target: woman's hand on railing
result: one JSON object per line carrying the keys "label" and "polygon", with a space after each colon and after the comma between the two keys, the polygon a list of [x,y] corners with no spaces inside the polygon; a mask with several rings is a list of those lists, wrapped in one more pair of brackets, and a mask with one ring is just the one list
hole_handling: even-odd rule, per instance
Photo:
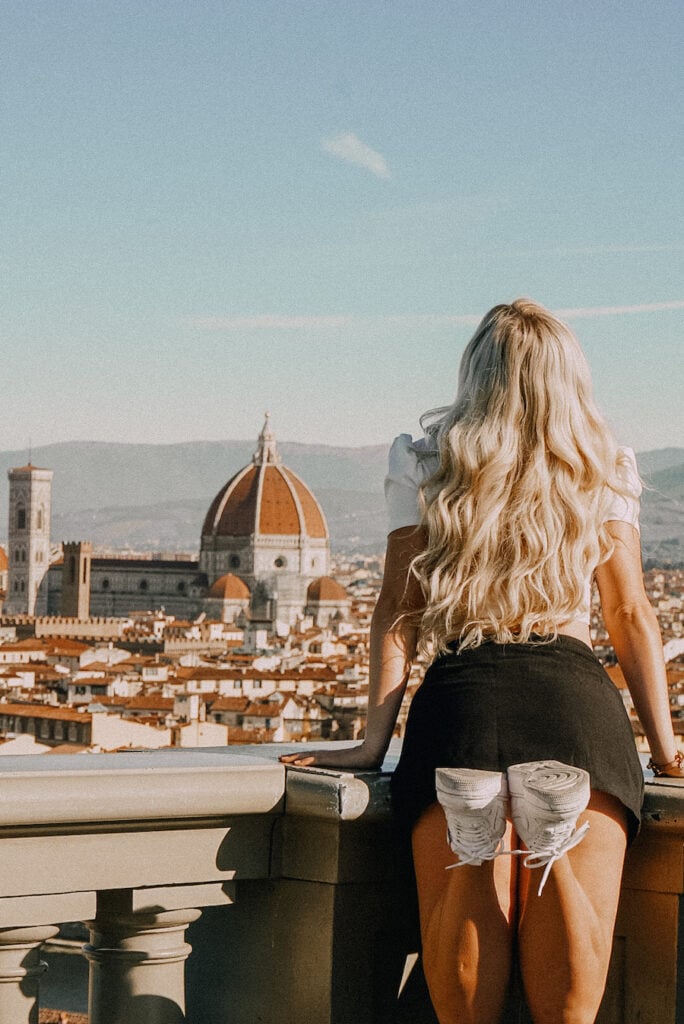
{"label": "woman's hand on railing", "polygon": [[289,765],[310,767],[317,766],[353,771],[357,770],[376,770],[380,768],[383,758],[366,750],[363,743],[353,747],[346,747],[308,750],[279,756],[280,762]]}

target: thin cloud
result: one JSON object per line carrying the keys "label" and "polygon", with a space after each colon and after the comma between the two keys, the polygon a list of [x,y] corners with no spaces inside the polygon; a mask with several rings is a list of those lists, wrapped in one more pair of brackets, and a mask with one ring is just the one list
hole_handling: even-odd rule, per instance
{"label": "thin cloud", "polygon": [[577,318],[590,318],[604,316],[611,316],[634,313],[645,313],[684,309],[684,300],[675,300],[666,302],[616,306],[594,307],[585,307],[555,310],[555,315],[570,319]]}
{"label": "thin cloud", "polygon": [[[347,314],[333,315],[294,315],[261,314],[250,316],[199,316],[187,318],[186,323],[199,330],[231,332],[257,330],[281,331],[286,330],[337,330],[346,328],[363,329],[378,329],[434,327],[457,325],[477,325],[481,319],[482,314],[432,314],[414,315],[392,314],[369,317],[360,317]],[[553,310],[556,315],[565,319],[574,319],[669,311],[684,309],[684,299],[663,302],[616,306],[588,307],[577,307]]]}
{"label": "thin cloud", "polygon": [[214,331],[267,330],[317,329],[336,329],[350,325],[354,322],[354,317],[342,315],[285,315],[261,314],[252,316],[210,316],[190,317],[189,321],[191,325],[202,330]]}
{"label": "thin cloud", "polygon": [[383,179],[389,179],[391,175],[385,158],[378,152],[360,140],[356,134],[349,132],[345,132],[323,140],[321,146],[324,151],[347,162],[364,168],[377,177]]}

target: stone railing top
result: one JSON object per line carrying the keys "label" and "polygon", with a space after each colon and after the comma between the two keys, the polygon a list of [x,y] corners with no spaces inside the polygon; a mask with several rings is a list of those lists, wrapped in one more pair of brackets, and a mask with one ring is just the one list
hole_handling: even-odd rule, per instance
{"label": "stone railing top", "polygon": [[[397,741],[391,747],[381,771],[352,773],[323,768],[285,767],[278,762],[279,753],[304,747],[290,744],[126,752],[114,754],[86,754],[10,756],[0,758],[2,797],[0,804],[0,828],[70,824],[75,825],[226,817],[236,815],[274,813],[336,821],[371,820],[386,818],[390,815],[389,779],[401,747]],[[655,826],[684,829],[684,781],[646,778],[645,820]]]}
{"label": "stone railing top", "polygon": [[151,751],[111,754],[86,754],[7,756],[0,759],[0,784],[3,790],[0,805],[0,827],[72,823],[105,823],[127,821],[182,819],[279,812],[283,809],[285,770],[273,756],[263,757],[263,748],[236,749],[223,747]]}

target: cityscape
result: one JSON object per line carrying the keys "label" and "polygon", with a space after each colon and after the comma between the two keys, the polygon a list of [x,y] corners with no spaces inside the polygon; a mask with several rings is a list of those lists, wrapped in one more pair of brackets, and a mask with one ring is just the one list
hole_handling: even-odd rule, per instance
{"label": "cityscape", "polygon": [[[150,552],[97,554],[89,539],[53,543],[50,532],[52,470],[28,464],[9,471],[8,551],[0,550],[0,754],[109,753],[134,750],[362,739],[368,698],[368,660],[370,620],[382,579],[383,552],[331,552],[331,538],[322,506],[305,482],[284,464],[268,413],[250,459],[220,490],[204,515],[198,555],[158,556]],[[684,733],[684,565],[647,567],[644,581],[662,630],[675,729]],[[645,750],[645,741],[603,625],[595,592],[591,626],[595,650],[625,697],[639,748]],[[415,662],[395,734],[401,739],[408,705],[426,666]]]}

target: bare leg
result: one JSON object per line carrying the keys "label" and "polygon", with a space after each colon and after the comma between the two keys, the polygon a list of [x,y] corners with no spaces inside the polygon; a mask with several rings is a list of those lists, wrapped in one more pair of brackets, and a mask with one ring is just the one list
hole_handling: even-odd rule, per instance
{"label": "bare leg", "polygon": [[618,800],[604,793],[594,791],[587,810],[578,820],[591,822],[586,839],[555,863],[541,897],[537,896],[539,870],[520,869],[520,896],[519,955],[526,996],[535,1024],[593,1024],[601,1002],[610,958],[626,843],[626,812]]}
{"label": "bare leg", "polygon": [[[441,806],[435,802],[420,818],[413,831],[413,855],[418,889],[424,971],[434,1008],[440,1024],[497,1024],[502,1015],[510,973],[515,924],[516,859],[504,856],[477,866],[465,865],[449,871],[445,868],[457,860],[446,841],[446,822]],[[510,841],[510,823],[505,837],[508,849]]]}

